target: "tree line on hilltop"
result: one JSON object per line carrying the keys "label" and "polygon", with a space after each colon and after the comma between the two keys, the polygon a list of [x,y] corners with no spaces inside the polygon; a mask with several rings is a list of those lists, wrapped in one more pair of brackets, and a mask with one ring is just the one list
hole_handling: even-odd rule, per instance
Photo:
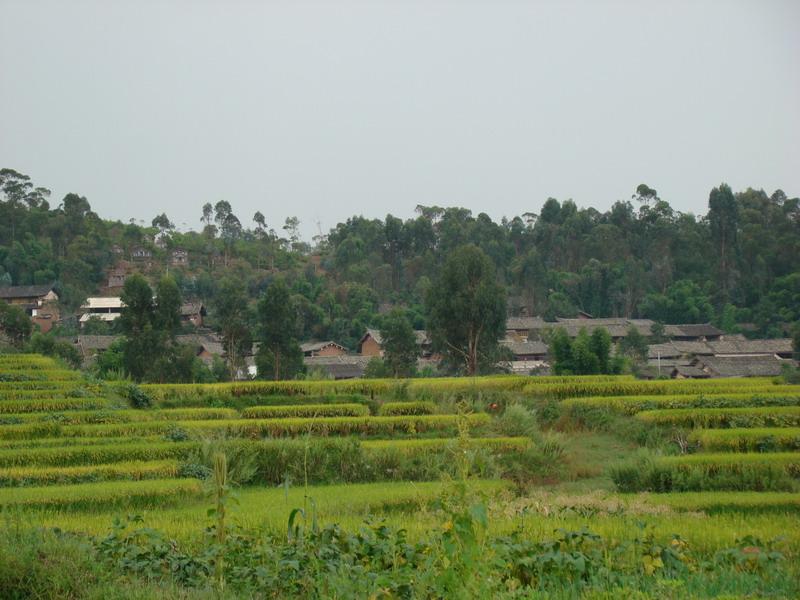
{"label": "tree line on hilltop", "polygon": [[[108,271],[137,246],[151,250],[153,260],[134,265],[156,288],[168,272],[181,298],[202,300],[209,308],[208,325],[224,334],[226,352],[236,357],[253,339],[260,313],[281,311],[280,330],[259,333],[266,348],[272,338],[279,347],[287,334],[292,340],[330,339],[354,349],[367,327],[389,330],[403,320],[410,329],[430,329],[434,343],[454,369],[475,370],[482,358],[489,358],[488,339],[503,332],[498,315],[515,314],[541,315],[547,319],[577,315],[643,317],[666,323],[713,323],[730,333],[742,327],[764,336],[784,336],[787,325],[800,321],[800,199],[753,189],[735,193],[724,183],[709,192],[707,215],[677,212],[648,185],[638,185],[631,199],[616,202],[608,211],[577,207],[571,200],[548,199],[537,215],[531,212],[499,221],[458,207],[417,206],[415,217],[405,220],[389,215],[383,220],[351,217],[308,244],[299,239],[297,218],[289,217],[281,227],[271,227],[259,211],[247,227],[228,201],[204,204],[198,211],[199,231],[178,231],[166,214],[157,215],[149,226],[106,220],[97,215],[86,198],[72,192],[52,207],[49,191],[12,169],[0,170],[0,285],[22,285],[55,282],[64,307],[72,311],[105,284]],[[484,334],[471,338],[447,322],[447,311],[487,315]],[[296,348],[260,361],[276,376],[299,359]],[[472,272],[479,271],[482,288],[466,298],[457,292]],[[188,265],[170,266],[170,251],[180,248],[188,253]],[[280,297],[269,307],[265,294],[274,286]],[[102,334],[107,325],[92,324]],[[458,262],[446,272],[447,260]]]}

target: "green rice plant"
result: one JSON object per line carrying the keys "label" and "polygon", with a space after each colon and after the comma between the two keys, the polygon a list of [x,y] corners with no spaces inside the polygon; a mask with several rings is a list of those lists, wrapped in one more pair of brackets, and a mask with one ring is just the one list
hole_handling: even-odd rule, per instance
{"label": "green rice plant", "polygon": [[214,392],[203,392],[195,394],[184,394],[173,396],[157,396],[154,400],[154,405],[160,408],[206,407],[213,406],[233,408],[239,410],[253,406],[272,406],[316,404],[362,404],[372,409],[377,406],[377,401],[361,394],[332,394],[303,396],[299,395],[262,395],[258,394],[234,396],[229,394]]}
{"label": "green rice plant", "polygon": [[59,381],[47,379],[47,380],[6,381],[0,381],[0,392],[6,393],[18,390],[66,390],[71,389],[83,383],[77,380]]}
{"label": "green rice plant", "polygon": [[278,396],[318,396],[334,394],[360,394],[371,396],[383,394],[389,391],[393,384],[392,380],[372,380],[355,379],[349,380],[302,381],[298,380],[286,381],[259,381],[205,384],[148,384],[140,387],[159,404],[171,398],[189,399],[199,397],[217,397]]}
{"label": "green rice plant", "polygon": [[0,382],[14,383],[15,382],[38,381],[70,381],[79,380],[81,376],[80,372],[63,369],[31,370],[5,370],[0,367]]}
{"label": "green rice plant", "polygon": [[90,390],[83,386],[76,386],[66,390],[9,390],[5,392],[0,391],[0,405],[12,401],[39,400],[52,400],[66,398],[75,398],[102,397],[105,395],[100,392]]}
{"label": "green rice plant", "polygon": [[20,423],[55,422],[65,425],[108,423],[122,423],[152,421],[200,420],[213,419],[230,419],[238,417],[238,412],[232,409],[216,408],[192,408],[187,409],[147,410],[124,409],[38,413],[0,414],[0,424],[5,423],[15,424]]}
{"label": "green rice plant", "polygon": [[526,386],[523,391],[533,397],[562,399],[571,397],[602,396],[672,395],[685,394],[759,393],[769,393],[800,394],[800,386],[780,385],[767,378],[731,378],[725,379],[691,380],[622,381],[586,383],[575,381],[569,382]]}
{"label": "green rice plant", "polygon": [[568,398],[560,404],[572,417],[584,420],[594,412],[600,410],[610,410],[623,414],[630,415],[649,410],[681,408],[724,408],[774,406],[800,406],[800,394],[777,393],[737,393],[684,395],[621,396]]}
{"label": "green rice plant", "polygon": [[20,440],[0,441],[0,450],[9,449],[52,448],[64,448],[72,446],[106,445],[111,444],[133,444],[147,442],[152,443],[165,441],[161,436],[150,436],[148,437],[129,437],[111,438],[107,437],[61,438],[41,438],[25,440]]}
{"label": "green rice plant", "polygon": [[800,451],[800,428],[788,428],[744,428],[722,429],[702,429],[691,432],[689,439],[690,443],[705,451],[724,452],[755,452]]}
{"label": "green rice plant", "polygon": [[611,478],[622,492],[645,491],[662,493],[671,492],[731,490],[756,491],[794,491],[799,488],[800,472],[800,453],[713,453],[660,457],[616,466],[611,469]]}
{"label": "green rice plant", "polygon": [[588,383],[633,381],[632,377],[624,376],[539,377],[535,378],[523,376],[501,375],[469,378],[461,377],[402,380],[379,379],[374,381],[366,379],[311,381],[261,381],[208,384],[149,384],[141,387],[160,405],[180,399],[190,402],[192,398],[204,397],[211,398],[254,396],[305,396],[339,394],[360,394],[371,397],[395,395],[397,389],[407,387],[415,396],[422,397],[478,391],[520,391],[527,386],[552,385],[571,381]]}
{"label": "green rice plant", "polygon": [[[368,451],[379,450],[389,448],[398,451],[412,453],[424,452],[433,449],[438,449],[452,447],[458,443],[457,438],[430,438],[426,439],[371,440],[365,440],[361,442],[361,447]],[[492,437],[490,438],[469,438],[468,444],[472,446],[488,448],[499,451],[518,451],[530,447],[532,443],[531,439],[526,437]]]}
{"label": "green rice plant", "polygon": [[178,462],[174,460],[161,460],[159,461],[135,461],[65,467],[42,466],[32,467],[27,466],[4,468],[0,469],[0,487],[18,486],[63,485],[98,481],[159,479],[176,477],[178,470]]}
{"label": "green rice plant", "polygon": [[107,442],[106,444],[96,444],[67,446],[0,449],[0,467],[43,466],[71,466],[136,461],[147,461],[167,459],[179,459],[185,457],[187,453],[198,447],[199,442],[180,442],[146,441],[122,443]]}
{"label": "green rice plant", "polygon": [[644,411],[636,414],[635,418],[652,425],[698,428],[770,427],[788,427],[800,425],[800,407],[794,406],[780,406],[776,407],[701,409],[677,409]]}
{"label": "green rice plant", "polygon": [[800,494],[789,492],[750,492],[746,491],[726,492],[721,491],[715,492],[688,492],[657,494],[649,494],[636,499],[641,498],[648,503],[655,505],[663,505],[681,511],[702,511],[711,514],[730,513],[771,512],[795,513],[800,511]]}
{"label": "green rice plant", "polygon": [[[378,416],[352,417],[306,418],[213,420],[205,421],[149,421],[111,424],[63,425],[56,423],[33,423],[0,427],[0,439],[19,440],[47,437],[98,437],[135,436],[166,434],[172,427],[179,427],[197,435],[208,435],[253,438],[294,436],[308,434],[320,436],[341,435],[375,436],[382,435],[415,435],[419,433],[454,431],[457,427],[457,415],[423,415],[421,416],[391,417]],[[470,427],[487,426],[491,419],[488,414],[481,413],[468,416]]]}
{"label": "green rice plant", "polygon": [[111,406],[111,401],[104,398],[70,398],[66,397],[58,398],[46,398],[34,398],[22,400],[6,400],[0,401],[0,420],[6,413],[23,413],[52,412],[72,410],[93,410],[107,408]]}
{"label": "green rice plant", "polygon": [[160,509],[168,506],[182,503],[189,499],[198,497],[200,493],[200,483],[194,479],[146,480],[90,483],[50,486],[0,488],[0,507],[12,507],[45,509],[74,509],[91,511],[113,508],[138,509],[147,508]]}
{"label": "green rice plant", "polygon": [[53,358],[38,354],[0,354],[0,371],[5,370],[23,369],[31,370],[60,369],[59,365]]}
{"label": "green rice plant", "polygon": [[381,405],[378,411],[378,415],[385,416],[421,415],[432,414],[436,413],[436,406],[433,402],[417,401],[412,401],[408,402],[386,402]]}
{"label": "green rice plant", "polygon": [[369,416],[369,408],[362,404],[308,404],[303,405],[256,406],[245,408],[242,412],[242,417],[249,419],[260,419],[302,417],[313,417],[317,418],[326,417],[353,416]]}

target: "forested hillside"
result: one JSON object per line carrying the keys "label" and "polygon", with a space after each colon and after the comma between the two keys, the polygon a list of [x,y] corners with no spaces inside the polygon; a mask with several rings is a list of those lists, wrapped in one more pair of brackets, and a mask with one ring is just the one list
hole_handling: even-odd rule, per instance
{"label": "forested hillside", "polygon": [[[392,304],[405,307],[415,328],[425,327],[423,297],[450,250],[465,244],[476,244],[492,259],[509,299],[509,314],[573,317],[580,310],[596,316],[646,317],[667,323],[713,322],[730,332],[740,324],[768,336],[780,335],[785,324],[800,321],[800,199],[749,188],[735,194],[725,183],[710,191],[709,199],[697,199],[697,206],[708,206],[705,216],[676,211],[650,187],[640,184],[630,200],[617,201],[608,212],[579,207],[570,200],[547,199],[538,215],[530,212],[500,221],[457,207],[417,206],[415,218],[404,220],[389,215],[383,220],[352,216],[309,244],[299,240],[297,220],[289,217],[283,225],[266,223],[262,214],[236,214],[235,202],[197,203],[198,231],[177,232],[168,215],[156,215],[149,226],[104,220],[78,192],[55,201],[41,183],[10,169],[0,171],[0,286],[56,282],[64,307],[73,309],[107,283],[108,271],[123,261],[155,281],[166,270],[175,278],[185,298],[202,300],[210,309],[211,326],[225,296],[255,300],[277,274],[286,275],[299,317],[299,339],[333,339],[352,348],[367,326],[380,326],[382,316]],[[188,265],[175,267],[169,259],[175,248],[188,251]],[[137,246],[149,250],[153,257],[137,262],[130,255]],[[97,204],[114,200],[96,198]]]}

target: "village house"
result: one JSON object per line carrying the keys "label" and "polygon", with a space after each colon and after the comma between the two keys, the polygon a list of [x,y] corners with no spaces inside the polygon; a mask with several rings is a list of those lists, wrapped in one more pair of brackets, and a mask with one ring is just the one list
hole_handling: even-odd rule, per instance
{"label": "village house", "polygon": [[540,335],[546,327],[553,324],[548,324],[540,317],[519,316],[517,317],[508,317],[506,324],[506,329],[507,337],[513,337],[521,341],[527,341],[529,338],[534,339],[540,339]]}
{"label": "village house", "polygon": [[84,368],[92,364],[96,359],[98,355],[108,350],[115,341],[122,339],[122,336],[116,335],[80,335],[65,340],[73,344],[81,355]]}
{"label": "village house", "polygon": [[717,378],[740,377],[771,377],[781,375],[784,365],[795,365],[794,361],[780,358],[773,354],[766,354],[762,355],[708,356],[694,358],[688,366],[676,366],[671,373],[672,378]]}
{"label": "village house", "polygon": [[207,313],[205,306],[201,303],[193,302],[183,303],[181,307],[181,324],[190,324],[198,328],[203,326],[204,318]]}
{"label": "village house", "polygon": [[171,253],[171,265],[177,267],[183,267],[188,266],[188,253],[186,250],[177,248],[179,249],[174,249]]}
{"label": "village house", "polygon": [[323,341],[321,342],[305,342],[300,345],[302,351],[305,357],[332,356],[339,356],[347,354],[347,350],[344,346],[332,341]]}
{"label": "village house", "polygon": [[193,347],[195,351],[195,355],[203,361],[207,366],[211,366],[215,357],[223,358],[224,354],[224,348],[221,337],[215,334],[182,334],[175,337],[179,344],[187,345]]}
{"label": "village house", "polygon": [[[367,329],[358,344],[358,354],[362,356],[383,356],[383,341],[379,331],[374,329]],[[423,330],[415,330],[414,333],[416,338],[416,342],[422,358],[432,358],[433,356],[430,339],[427,332]]]}
{"label": "village house", "polygon": [[348,379],[359,378],[363,376],[368,362],[371,358],[370,356],[348,355],[332,355],[327,356],[308,356],[304,357],[304,364],[309,372],[315,371],[321,372],[328,377],[335,379]]}
{"label": "village house", "polygon": [[107,286],[105,286],[109,289],[122,288],[127,278],[127,269],[123,267],[119,266],[108,271]]}
{"label": "village house", "polygon": [[[632,327],[645,337],[651,336],[655,321],[648,319],[634,319],[618,317],[606,318],[593,318],[586,313],[580,313],[576,318],[559,318],[554,322],[548,322],[539,317],[508,317],[506,325],[507,336],[517,338],[523,341],[530,339],[539,340],[544,339],[553,329],[562,328],[570,338],[576,337],[583,328],[590,334],[597,328],[605,328],[615,343],[627,337]],[[665,336],[676,341],[704,341],[719,340],[724,333],[710,324],[692,324],[664,325]]]}
{"label": "village house", "polygon": [[52,285],[31,285],[29,286],[14,286],[0,287],[0,300],[21,307],[31,319],[32,323],[40,328],[41,332],[48,332],[60,318],[60,312],[58,304],[59,298]]}
{"label": "village house", "polygon": [[98,319],[109,323],[114,321],[121,316],[122,309],[124,305],[120,297],[89,297],[81,306],[82,314],[79,319],[80,326],[83,327],[91,319]]}
{"label": "village house", "polygon": [[135,261],[149,261],[152,257],[152,252],[148,249],[142,246],[134,246],[131,250],[131,259]]}

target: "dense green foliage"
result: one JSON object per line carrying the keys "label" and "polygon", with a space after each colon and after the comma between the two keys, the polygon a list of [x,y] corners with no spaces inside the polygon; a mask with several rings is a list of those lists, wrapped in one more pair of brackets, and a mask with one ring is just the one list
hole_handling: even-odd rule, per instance
{"label": "dense green foliage", "polygon": [[[440,281],[443,263],[465,244],[473,244],[486,256],[499,284],[505,289],[512,313],[521,310],[549,317],[574,316],[579,309],[597,316],[643,316],[666,322],[714,321],[727,330],[736,330],[738,322],[755,323],[759,334],[783,335],[785,324],[800,321],[800,201],[778,190],[771,195],[751,188],[735,194],[724,184],[711,191],[707,216],[679,213],[656,194],[636,194],[641,206],[620,200],[604,213],[592,208],[579,209],[572,201],[546,200],[540,211],[494,222],[485,214],[473,215],[468,209],[419,206],[415,217],[404,221],[390,215],[383,220],[352,217],[337,225],[312,248],[297,239],[297,223],[289,218],[286,226],[271,228],[258,212],[248,228],[225,200],[198,210],[203,231],[177,232],[166,215],[157,215],[151,227],[102,220],[84,197],[70,193],[52,208],[47,199],[49,193],[22,174],[6,168],[0,172],[0,286],[55,282],[65,308],[72,311],[104,284],[107,271],[139,245],[153,252],[153,261],[134,264],[155,284],[168,267],[184,298],[201,299],[211,310],[208,323],[228,333],[228,350],[233,357],[255,319],[252,306],[278,273],[285,278],[296,315],[298,339],[332,339],[353,349],[367,326],[382,328],[384,317],[378,309],[384,304],[403,305],[414,329],[429,326],[425,301],[434,281]],[[177,247],[189,252],[187,266],[170,266],[170,252]],[[233,280],[241,293],[230,301]],[[153,244],[157,234],[165,247]]]}

